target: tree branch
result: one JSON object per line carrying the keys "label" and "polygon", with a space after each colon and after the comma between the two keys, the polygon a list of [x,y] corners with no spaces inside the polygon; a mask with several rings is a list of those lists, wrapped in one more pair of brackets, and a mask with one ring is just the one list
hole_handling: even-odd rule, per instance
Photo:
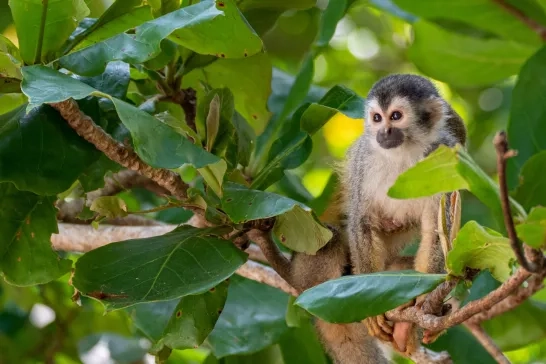
{"label": "tree branch", "polygon": [[495,3],[501,7],[519,20],[536,33],[537,33],[542,40],[546,42],[546,28],[529,17],[520,10],[504,0],[491,0]]}
{"label": "tree branch", "polygon": [[291,286],[282,278],[272,268],[253,261],[248,261],[235,272],[242,276],[265,284],[279,289],[293,296],[298,296],[297,290]]}
{"label": "tree branch", "polygon": [[[453,326],[460,324],[469,319],[473,316],[483,311],[489,310],[516,290],[530,275],[528,272],[520,268],[516,273],[507,280],[498,288],[479,300],[472,301],[462,308],[448,315],[441,317],[424,313],[420,308],[413,306],[400,311],[396,309],[386,312],[387,318],[392,321],[404,321],[416,323],[423,328],[434,332],[438,332]],[[440,285],[435,290],[445,289]]]}
{"label": "tree branch", "polygon": [[491,355],[499,364],[510,364],[510,362],[491,338],[485,331],[482,327],[476,324],[464,324],[474,336]]}
{"label": "tree branch", "polygon": [[529,272],[536,273],[542,269],[543,261],[538,254],[533,255],[539,258],[539,261],[535,262],[528,261],[524,254],[522,246],[517,236],[512,216],[506,179],[506,160],[515,155],[515,152],[508,149],[508,144],[505,132],[498,132],[494,139],[494,143],[497,155],[497,165],[500,193],[500,198],[504,217],[505,225],[510,242],[512,248],[520,265]]}
{"label": "tree branch", "polygon": [[91,118],[83,113],[77,104],[72,98],[58,103],[52,103],[51,106],[57,110],[68,123],[79,135],[92,144],[99,150],[103,152],[107,157],[125,167],[141,174],[149,178],[168,191],[172,196],[183,201],[187,196],[186,192],[188,187],[177,173],[166,169],[153,168],[140,159],[140,158],[135,152],[116,141],[101,128],[93,122]]}

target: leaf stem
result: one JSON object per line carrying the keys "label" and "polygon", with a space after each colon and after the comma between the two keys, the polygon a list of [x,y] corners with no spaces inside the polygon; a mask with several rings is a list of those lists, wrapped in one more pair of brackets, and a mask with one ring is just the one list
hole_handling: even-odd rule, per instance
{"label": "leaf stem", "polygon": [[34,64],[42,63],[41,62],[41,58],[43,43],[43,39],[45,34],[45,30],[46,20],[48,8],[48,1],[50,0],[42,0],[42,4],[43,6],[42,11],[39,31],[37,44],[36,47],[35,57]]}

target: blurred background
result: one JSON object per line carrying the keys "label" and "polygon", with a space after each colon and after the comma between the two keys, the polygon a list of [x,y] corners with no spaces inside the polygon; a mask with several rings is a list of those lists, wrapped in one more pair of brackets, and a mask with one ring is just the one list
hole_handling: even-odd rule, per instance
{"label": "blurred background", "polygon": [[[84,363],[136,363],[154,360],[145,354],[149,344],[136,336],[125,311],[111,313],[104,317],[100,304],[90,303],[84,311],[70,309],[71,288],[63,282],[53,282],[47,285],[31,288],[16,288],[3,283],[0,287],[0,363],[14,363],[13,358],[20,358],[24,362],[77,363],[76,357]],[[413,16],[395,7],[389,0],[379,1],[356,0],[338,25],[329,46],[314,61],[313,91],[320,95],[336,84],[346,85],[364,98],[374,82],[385,75],[402,72],[421,73],[408,50],[414,39]],[[464,119],[468,129],[468,149],[480,166],[494,177],[495,173],[495,158],[492,138],[495,132],[507,126],[512,91],[516,76],[511,76],[484,87],[466,87],[434,80],[441,93]],[[315,8],[283,13],[272,28],[262,36],[274,67],[273,94],[269,101],[270,110],[275,107],[275,89],[289,87],[316,36],[322,10],[329,0],[318,0]],[[332,175],[332,166],[343,158],[348,147],[363,131],[363,119],[350,119],[338,112],[314,138],[313,154],[305,164],[290,173],[302,180],[299,193],[320,196]],[[469,194],[464,194],[463,221],[474,220],[495,229],[495,222],[485,207]],[[507,354],[516,363],[546,363],[546,341],[542,341]],[[17,39],[7,0],[0,0],[0,32],[17,44]],[[169,362],[198,363],[205,361],[207,351],[186,350],[174,354]],[[110,4],[111,0],[89,0],[90,17],[99,17]],[[246,361],[240,358],[231,362],[235,363],[267,361],[274,357],[270,348]],[[126,198],[144,209],[146,198],[136,192]],[[537,294],[538,299],[546,303],[546,292]],[[263,130],[264,125],[256,125],[257,133]],[[0,98],[17,97],[13,95],[0,95]]]}

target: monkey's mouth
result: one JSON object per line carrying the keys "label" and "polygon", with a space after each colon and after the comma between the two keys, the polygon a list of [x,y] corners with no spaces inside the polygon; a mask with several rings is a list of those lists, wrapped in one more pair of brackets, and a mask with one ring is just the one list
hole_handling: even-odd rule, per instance
{"label": "monkey's mouth", "polygon": [[386,140],[378,141],[378,143],[382,148],[386,149],[390,149],[395,148],[399,146],[403,143],[404,140],[402,139],[384,139]]}

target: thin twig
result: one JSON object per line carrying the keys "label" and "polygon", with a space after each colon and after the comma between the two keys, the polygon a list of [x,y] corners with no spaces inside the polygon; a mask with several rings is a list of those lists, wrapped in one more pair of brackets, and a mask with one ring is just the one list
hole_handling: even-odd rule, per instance
{"label": "thin twig", "polygon": [[172,196],[181,200],[186,199],[188,187],[177,173],[166,169],[154,168],[145,163],[135,152],[116,141],[101,128],[93,122],[91,118],[83,113],[79,108],[78,104],[71,98],[61,102],[51,104],[77,133],[86,140],[95,146],[99,150],[103,152],[107,157],[125,167],[138,172],[154,181],[159,185],[169,191]]}
{"label": "thin twig", "polygon": [[506,178],[506,160],[515,154],[515,152],[508,149],[508,144],[505,132],[498,132],[494,139],[494,143],[497,154],[497,167],[500,191],[500,198],[504,217],[505,225],[510,243],[520,266],[529,272],[535,273],[539,271],[542,267],[533,262],[529,262],[526,258],[521,244],[516,233],[512,215]]}
{"label": "thin twig", "polygon": [[511,4],[504,0],[491,0],[497,4],[509,13],[515,17],[536,33],[537,33],[542,40],[546,42],[546,27],[545,27],[538,23],[533,19],[529,17],[524,13],[520,10]]}
{"label": "thin twig", "polygon": [[465,325],[473,335],[491,355],[499,364],[510,364],[510,362],[500,349],[494,342],[481,326],[474,324],[465,324]]}

